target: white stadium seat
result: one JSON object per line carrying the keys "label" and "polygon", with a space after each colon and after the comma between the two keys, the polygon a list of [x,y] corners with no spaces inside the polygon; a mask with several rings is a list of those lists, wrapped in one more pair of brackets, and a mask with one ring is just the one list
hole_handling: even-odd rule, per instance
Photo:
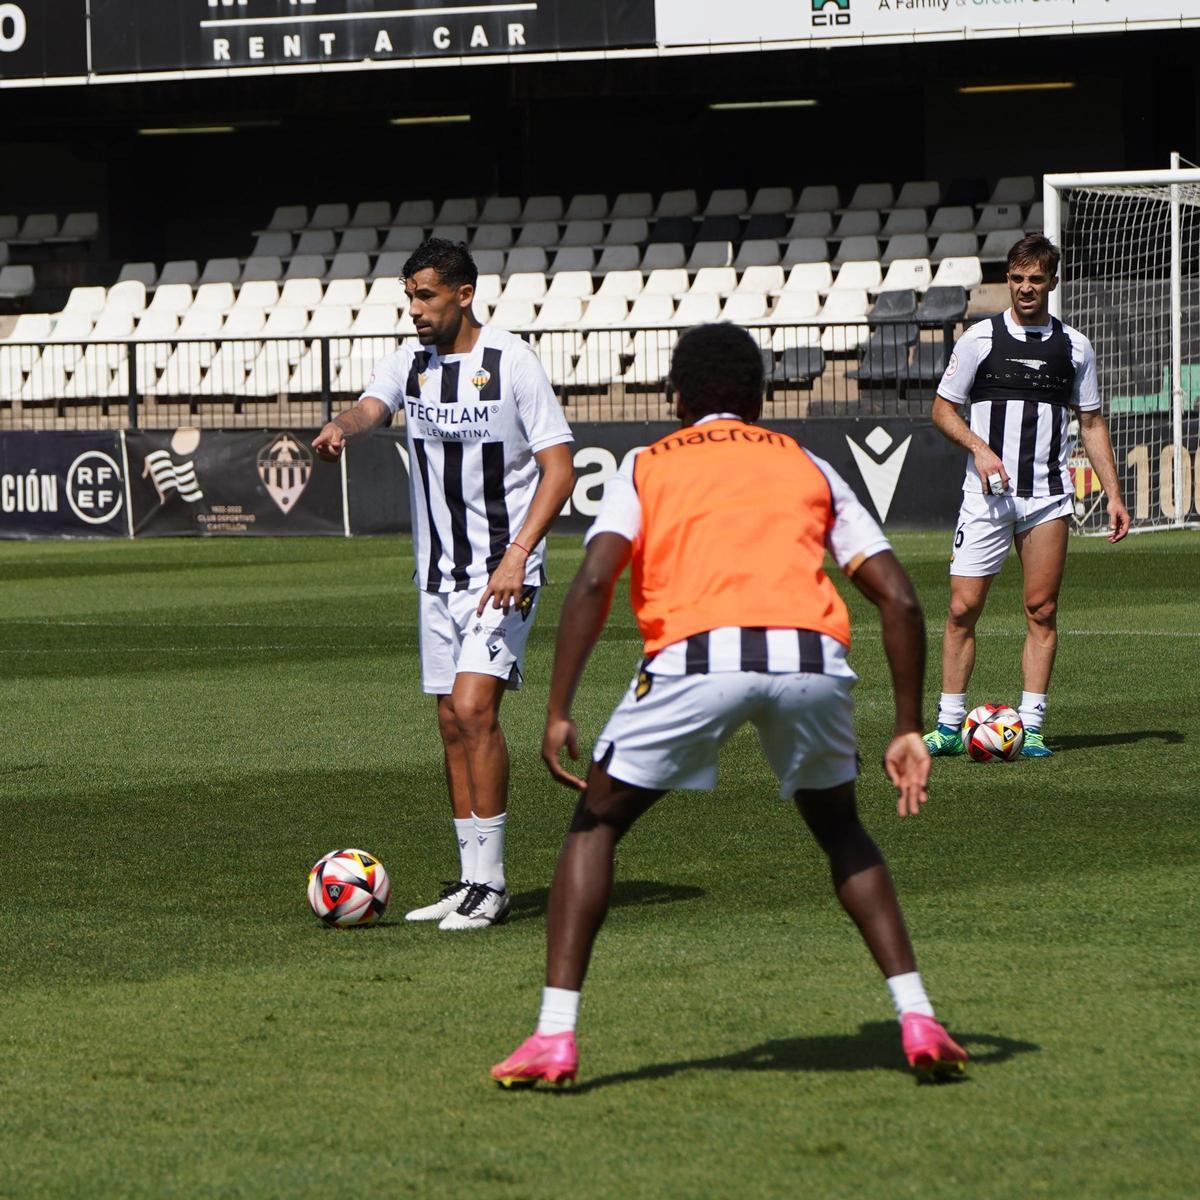
{"label": "white stadium seat", "polygon": [[301,205],[284,205],[276,208],[266,228],[269,231],[296,231],[304,229],[307,225],[309,216],[307,208]]}
{"label": "white stadium seat", "polygon": [[668,295],[648,295],[644,293],[637,297],[626,317],[624,323],[629,326],[641,328],[668,324],[673,320],[675,305],[673,298]]}
{"label": "white stadium seat", "polygon": [[559,247],[582,246],[592,247],[601,245],[605,242],[604,233],[604,224],[601,220],[577,219],[568,222],[559,239]]}
{"label": "white stadium seat", "polygon": [[1028,204],[1033,202],[1036,196],[1036,184],[1033,176],[1006,176],[998,180],[989,199],[989,204],[994,205]]}
{"label": "white stadium seat", "polygon": [[126,279],[113,285],[108,291],[104,301],[104,312],[142,313],[147,308],[145,285],[139,280]]}
{"label": "white stadium seat", "polygon": [[257,236],[253,251],[253,256],[272,255],[285,258],[292,254],[294,246],[293,237],[290,232],[280,231],[264,231]]}
{"label": "white stadium seat", "polygon": [[938,181],[927,180],[904,182],[893,203],[896,209],[913,208],[927,209],[936,207],[941,201],[942,188]]}
{"label": "white stadium seat", "polygon": [[371,267],[369,255],[363,252],[343,252],[335,255],[323,277],[326,282],[342,279],[365,279],[369,274]]}
{"label": "white stadium seat", "polygon": [[849,289],[864,292],[877,289],[882,280],[882,270],[878,260],[851,260],[842,264],[833,283],[831,294]]}
{"label": "white stadium seat", "polygon": [[982,235],[998,230],[1020,229],[1023,221],[1022,210],[1020,204],[990,204],[983,207],[975,224],[975,233]]}
{"label": "white stadium seat", "polygon": [[548,260],[545,250],[540,247],[520,247],[509,252],[505,261],[503,274],[507,277],[514,274],[535,273],[540,273],[544,275],[548,267]]}
{"label": "white stadium seat", "polygon": [[330,256],[335,253],[338,238],[332,229],[319,229],[306,231],[300,235],[294,249],[294,254]]}
{"label": "white stadium seat", "polygon": [[902,290],[912,290],[922,294],[931,284],[931,266],[927,257],[897,258],[888,267],[887,273],[877,290],[883,292]]}
{"label": "white stadium seat", "polygon": [[626,272],[636,270],[640,273],[641,252],[636,245],[605,246],[596,265],[596,273],[606,278],[615,272]]}
{"label": "white stadium seat", "polygon": [[554,276],[560,273],[575,274],[585,273],[590,276],[596,265],[595,251],[589,247],[576,246],[562,249],[556,252],[547,273]]}
{"label": "white stadium seat", "polygon": [[581,328],[593,328],[614,326],[622,324],[627,316],[628,308],[627,300],[621,295],[603,295],[603,284],[601,291],[589,302],[579,323]]}
{"label": "white stadium seat", "polygon": [[790,187],[778,186],[780,187],[760,187],[755,193],[748,210],[750,215],[786,214],[792,210],[795,202],[793,192]]}
{"label": "white stadium seat", "polygon": [[366,291],[366,282],[362,279],[339,279],[331,282],[317,302],[320,307],[335,306],[344,306],[356,309],[365,303]]}
{"label": "white stadium seat", "polygon": [[502,295],[502,299],[516,299],[532,301],[540,300],[546,294],[547,284],[545,275],[539,271],[511,274],[505,283]]}
{"label": "white stadium seat", "polygon": [[734,262],[735,267],[739,270],[757,267],[778,265],[780,261],[779,243],[770,239],[749,239],[741,243]]}
{"label": "white stadium seat", "polygon": [[95,316],[103,310],[107,293],[103,287],[76,287],[71,289],[67,301],[62,310],[63,314],[89,314]]}
{"label": "white stadium seat", "polygon": [[284,284],[275,303],[281,307],[299,308],[310,310],[320,304],[323,296],[323,286],[319,279],[309,277],[289,279]]}
{"label": "white stadium seat", "polygon": [[233,310],[256,310],[261,312],[279,303],[280,296],[279,285],[273,280],[255,280],[241,285],[233,305]]}
{"label": "white stadium seat", "polygon": [[585,298],[593,295],[594,287],[590,270],[563,270],[554,274],[546,293],[547,298]]}
{"label": "white stadium seat", "polygon": [[733,262],[733,248],[731,242],[722,241],[695,242],[688,260],[687,265],[689,271],[696,271],[709,266],[730,266]]}
{"label": "white stadium seat", "polygon": [[781,293],[768,318],[770,322],[778,324],[801,323],[811,321],[817,317],[821,307],[820,297],[816,291],[804,291],[794,290]]}
{"label": "white stadium seat", "polygon": [[807,185],[802,190],[796,201],[794,211],[798,212],[831,211],[838,209],[840,202],[837,186],[832,185]]}
{"label": "white stadium seat", "polygon": [[547,297],[531,326],[536,330],[557,329],[565,329],[575,326],[581,320],[583,309],[582,299],[577,297]]}
{"label": "white stadium seat", "polygon": [[923,234],[914,233],[910,234],[897,234],[888,239],[880,259],[882,265],[886,267],[895,261],[901,259],[928,259],[930,254],[929,239]]}
{"label": "white stadium seat", "polygon": [[[241,283],[252,281],[280,279],[283,275],[282,263],[277,256],[260,256],[247,259],[239,277]],[[295,275],[312,275],[313,271],[304,269],[304,265],[307,260],[306,256],[294,256],[290,261],[288,271]]]}
{"label": "white stadium seat", "polygon": [[470,240],[471,251],[484,250],[507,249],[513,245],[513,231],[511,226],[507,225],[492,224],[484,225],[480,224],[476,229]]}
{"label": "white stadium seat", "polygon": [[682,297],[671,321],[674,325],[689,326],[716,321],[719,316],[721,306],[719,297],[713,294],[699,295],[688,293]]}
{"label": "white stadium seat", "polygon": [[827,262],[817,262],[799,262],[791,268],[784,286],[784,292],[809,292],[826,293],[831,289],[833,280],[831,265]]}
{"label": "white stadium seat", "polygon": [[[608,216],[613,220],[628,218],[649,218],[653,211],[653,201],[650,192],[626,193],[617,194]],[[568,217],[576,215],[569,211]]]}
{"label": "white stadium seat", "polygon": [[882,228],[882,236],[887,237],[904,234],[925,234],[928,224],[928,219],[923,208],[898,208],[891,209]]}
{"label": "white stadium seat", "polygon": [[118,276],[117,283],[133,280],[141,282],[148,292],[156,286],[158,272],[154,262],[135,262],[124,264]]}
{"label": "white stadium seat", "polygon": [[326,305],[315,310],[303,331],[308,336],[334,336],[349,333],[354,320],[351,308],[346,305]]}
{"label": "white stadium seat", "polygon": [[14,245],[46,243],[56,236],[59,226],[57,215],[49,213],[36,213],[29,215],[23,220],[17,233],[5,240]]}
{"label": "white stadium seat", "polygon": [[930,236],[939,236],[944,233],[955,233],[973,231],[975,223],[974,209],[968,205],[940,207],[936,210],[927,231]]}
{"label": "white stadium seat", "polygon": [[97,212],[72,212],[67,214],[57,234],[47,237],[45,241],[52,244],[92,242],[99,234],[99,217]]}
{"label": "white stadium seat", "polygon": [[784,285],[784,271],[782,267],[777,265],[753,265],[745,268],[739,278],[735,293],[759,293],[767,294],[780,292]]}
{"label": "white stadium seat", "polygon": [[583,193],[572,196],[563,218],[568,222],[577,221],[604,221],[609,215],[607,196],[602,194],[594,193]]}
{"label": "white stadium seat", "polygon": [[929,256],[934,265],[948,258],[977,257],[979,240],[973,232],[948,232],[940,234]]}
{"label": "white stadium seat", "polygon": [[384,303],[368,303],[359,310],[348,332],[356,336],[391,334],[396,331],[398,323],[398,312],[396,306]]}
{"label": "white stadium seat", "polygon": [[836,268],[848,261],[879,260],[881,251],[878,241],[874,236],[865,235],[846,238],[839,245],[837,252],[831,261]]}
{"label": "white stadium seat", "polygon": [[980,261],[985,263],[989,262],[1002,263],[1006,261],[1008,252],[1012,245],[1024,236],[1024,231],[1019,228],[1011,228],[990,231],[987,235],[979,251],[978,257]]}
{"label": "white stadium seat", "polygon": [[347,224],[351,228],[370,228],[379,229],[392,224],[392,213],[391,202],[384,200],[373,201],[362,201],[357,204],[354,211]]}
{"label": "white stadium seat", "polygon": [[490,322],[506,330],[522,330],[532,326],[534,319],[534,303],[529,299],[508,298],[502,297],[497,303],[491,314]]}
{"label": "white stadium seat", "polygon": [[694,295],[713,295],[725,298],[737,289],[737,272],[733,267],[723,266],[721,267],[706,267],[698,270],[687,292]]}
{"label": "white stadium seat", "polygon": [[379,248],[379,236],[375,228],[348,228],[342,234],[337,244],[337,253],[361,252],[371,254],[376,253]]}
{"label": "white stadium seat", "polygon": [[641,270],[612,270],[604,275],[601,284],[596,294],[601,297],[619,297],[627,300],[635,298],[644,291],[644,279]]}
{"label": "white stadium seat", "polygon": [[711,194],[703,210],[703,216],[739,216],[748,211],[748,198],[745,189],[739,188],[715,189]]}
{"label": "white stadium seat", "polygon": [[92,315],[85,313],[64,313],[55,322],[54,329],[46,341],[55,342],[80,342],[85,340],[90,333],[95,322]]}
{"label": "white stadium seat", "polygon": [[564,210],[562,197],[555,195],[536,195],[527,198],[520,214],[520,221],[524,223],[557,222],[563,220]]}
{"label": "white stadium seat", "polygon": [[832,212],[821,210],[809,212],[797,213],[793,218],[787,234],[787,241],[802,238],[829,238],[833,235],[834,221]]}
{"label": "white stadium seat", "polygon": [[786,244],[781,264],[786,268],[799,264],[827,262],[829,258],[828,245],[823,238],[806,238],[792,239]]}
{"label": "white stadium seat", "polygon": [[479,217],[479,209],[477,200],[469,198],[453,198],[445,200],[440,207],[434,224],[439,226],[454,225],[464,225],[476,222]]}
{"label": "white stadium seat", "polygon": [[694,189],[681,189],[663,193],[655,210],[654,214],[656,218],[665,217],[688,217],[696,215],[699,209],[697,193]]}
{"label": "white stadium seat", "polygon": [[979,257],[971,257],[946,258],[941,261],[931,282],[931,286],[939,287],[946,286],[960,286],[969,290],[982,284],[982,269]]}
{"label": "white stadium seat", "polygon": [[673,269],[657,269],[650,273],[641,292],[646,295],[657,295],[680,296],[689,290],[689,277],[686,268],[677,268]]}
{"label": "white stadium seat", "polygon": [[882,225],[880,212],[874,209],[864,210],[846,211],[840,218],[832,236],[836,238],[843,238],[868,235],[875,235],[879,233]]}
{"label": "white stadium seat", "polygon": [[236,298],[232,284],[228,282],[202,284],[197,288],[189,312],[212,312],[223,314],[231,310],[235,303]]}
{"label": "white stadium seat", "polygon": [[396,226],[431,226],[434,222],[435,207],[433,200],[423,199],[409,199],[401,202],[393,216],[392,224]]}
{"label": "white stadium seat", "polygon": [[[504,284],[500,274],[496,272],[486,272],[478,275],[475,287],[475,299],[490,303],[499,298],[503,291]],[[401,291],[401,303],[406,303],[407,297]]]}
{"label": "white stadium seat", "polygon": [[174,284],[181,284],[196,285],[199,280],[199,267],[196,260],[172,260],[165,263],[158,280],[158,286]]}
{"label": "white stadium seat", "polygon": [[559,229],[557,223],[552,221],[540,222],[536,221],[526,223],[517,238],[516,245],[520,247],[531,246],[537,246],[548,248],[557,246],[559,238]]}
{"label": "white stadium seat", "polygon": [[890,183],[880,182],[873,183],[861,183],[855,189],[847,206],[848,210],[877,210],[892,207],[895,199],[893,187]]}
{"label": "white stadium seat", "polygon": [[677,269],[685,267],[687,257],[683,244],[675,242],[663,242],[649,244],[643,253],[640,263],[640,268],[646,275],[656,270]]}
{"label": "white stadium seat", "polygon": [[643,217],[620,217],[611,222],[604,239],[604,245],[626,245],[647,242],[649,234],[648,221]]}
{"label": "white stadium seat", "polygon": [[740,324],[758,323],[765,320],[768,309],[768,302],[765,294],[747,293],[736,293],[727,299],[720,313],[719,320]]}
{"label": "white stadium seat", "polygon": [[521,202],[517,196],[492,196],[486,199],[477,219],[480,225],[495,223],[512,224],[520,220],[521,208]]}
{"label": "white stadium seat", "polygon": [[307,225],[307,230],[331,230],[344,227],[349,223],[350,217],[349,205],[344,203],[323,203],[316,206]]}

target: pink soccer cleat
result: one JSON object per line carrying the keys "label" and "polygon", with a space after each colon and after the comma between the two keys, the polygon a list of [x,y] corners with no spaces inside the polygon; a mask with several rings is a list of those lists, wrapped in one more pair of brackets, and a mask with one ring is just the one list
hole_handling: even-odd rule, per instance
{"label": "pink soccer cleat", "polygon": [[532,1087],[541,1081],[559,1087],[574,1082],[579,1067],[574,1032],[566,1031],[561,1033],[544,1035],[536,1033],[528,1038],[507,1058],[491,1068],[491,1077],[504,1088]]}
{"label": "pink soccer cleat", "polygon": [[941,1024],[933,1018],[911,1012],[901,1015],[902,1046],[909,1064],[921,1077],[928,1079],[944,1079],[962,1076],[965,1072],[968,1054],[952,1040]]}

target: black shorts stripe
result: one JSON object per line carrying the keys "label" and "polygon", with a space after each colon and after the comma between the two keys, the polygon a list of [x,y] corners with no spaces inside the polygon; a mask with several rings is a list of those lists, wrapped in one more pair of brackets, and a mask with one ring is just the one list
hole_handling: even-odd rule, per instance
{"label": "black shorts stripe", "polygon": [[435,592],[440,590],[441,579],[440,562],[444,549],[435,523],[431,502],[431,486],[429,465],[424,440],[414,438],[412,443],[418,466],[425,509],[426,524],[429,536],[429,559],[427,567],[425,590]]}
{"label": "black shorts stripe", "polygon": [[824,661],[823,648],[820,634],[814,631],[801,629],[797,631],[800,655],[799,672],[820,674],[824,674]]}
{"label": "black shorts stripe", "polygon": [[768,658],[767,631],[762,628],[741,628],[741,670],[749,672],[765,672],[769,670]]}
{"label": "black shorts stripe", "polygon": [[689,637],[686,644],[685,669],[687,674],[707,673],[709,669],[709,633],[703,633]]}
{"label": "black shorts stripe", "polygon": [[1029,498],[1033,493],[1038,426],[1041,407],[1037,401],[1024,401],[1020,437],[1020,443],[1016,495]]}

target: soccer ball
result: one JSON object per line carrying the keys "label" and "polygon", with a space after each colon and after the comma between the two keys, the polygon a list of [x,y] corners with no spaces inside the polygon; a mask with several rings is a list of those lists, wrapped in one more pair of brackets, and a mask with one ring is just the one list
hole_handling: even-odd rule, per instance
{"label": "soccer ball", "polygon": [[967,716],[962,727],[962,742],[967,753],[971,759],[978,762],[1000,761],[1013,761],[1020,755],[1024,739],[1024,728],[1019,714],[1009,706],[998,704],[986,704],[973,709]]}
{"label": "soccer ball", "polygon": [[308,902],[314,914],[326,924],[339,927],[370,925],[376,922],[386,909],[390,896],[390,880],[381,861],[358,848],[332,851],[320,859],[310,870],[308,884]]}

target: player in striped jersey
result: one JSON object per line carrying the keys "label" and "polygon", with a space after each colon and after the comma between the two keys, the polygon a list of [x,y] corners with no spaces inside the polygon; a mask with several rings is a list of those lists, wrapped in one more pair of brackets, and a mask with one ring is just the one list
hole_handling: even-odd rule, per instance
{"label": "player in striped jersey", "polygon": [[459,879],[447,883],[438,901],[407,913],[409,921],[438,921],[441,929],[479,929],[504,921],[510,909],[503,860],[509,758],[498,716],[503,693],[521,685],[524,654],[544,577],[544,537],[574,486],[571,433],[550,384],[532,348],[518,336],[477,322],[470,310],[478,272],[465,245],[430,238],[404,264],[405,286],[420,347],[405,346],[379,362],[359,402],[326,425],[312,444],[322,458],[336,462],[348,442],[403,414],[406,426],[423,689],[435,696],[460,863]]}
{"label": "player in striped jersey", "polygon": [[[849,612],[822,567],[826,550],[879,611],[895,694],[895,732],[884,754],[885,769],[899,792],[898,813],[914,816],[925,802],[930,759],[919,733],[925,629],[918,599],[881,530],[833,469],[787,436],[757,427],[764,376],[759,348],[746,332],[728,324],[690,330],[678,343],[670,369],[683,428],[646,448],[610,483],[588,538],[585,560],[562,607],[542,754],[554,778],[583,792],[560,856],[548,906],[546,987],[536,1033],[491,1072],[504,1087],[563,1082],[578,1071],[574,1034],[581,985],[611,893],[614,847],[632,823],[669,790],[715,787],[719,746],[748,721],[755,726],[783,797],[792,797],[829,861],[838,898],[856,924],[887,981],[900,1021],[904,1052],[916,1070],[938,1074],[961,1074],[967,1056],[936,1020],[923,986],[886,864],[856,815],[855,782],[858,770],[851,692],[856,677],[845,660],[850,640]],[[598,740],[586,785],[559,764],[562,748],[577,758],[578,733],[569,713],[578,684],[607,617],[617,579],[631,563],[631,597],[645,649],[641,666]]]}
{"label": "player in striped jersey", "polygon": [[[966,692],[975,662],[975,629],[993,579],[1014,542],[1022,570],[1027,632],[1022,659],[1023,691],[1019,712],[1025,727],[1024,756],[1045,758],[1052,753],[1043,736],[1047,693],[1057,647],[1057,602],[1065,565],[1073,491],[1068,470],[1071,421],[1077,417],[1082,444],[1106,494],[1110,525],[1109,542],[1119,542],[1128,532],[1130,517],[1123,503],[1107,427],[1102,416],[1094,352],[1088,338],[1049,315],[1049,294],[1057,286],[1058,250],[1047,238],[1032,234],[1012,245],[1007,257],[1007,279],[1012,305],[1006,312],[972,326],[958,341],[939,386],[933,409],[933,422],[945,436],[971,454],[963,484],[964,497],[956,528],[950,568],[950,605],[943,641],[942,682],[937,728],[924,737],[933,755],[962,754],[961,726],[967,711]],[[958,410],[969,403],[969,425]]]}

